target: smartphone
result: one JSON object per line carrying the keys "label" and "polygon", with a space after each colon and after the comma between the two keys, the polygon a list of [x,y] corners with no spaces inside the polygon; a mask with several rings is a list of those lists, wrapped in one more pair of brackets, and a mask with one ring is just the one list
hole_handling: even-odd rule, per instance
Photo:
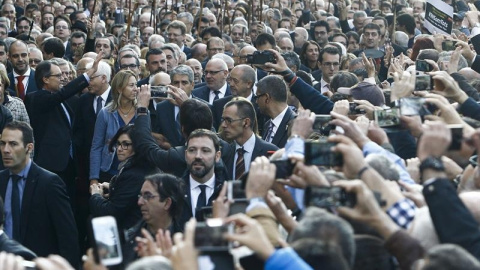
{"label": "smartphone", "polygon": [[252,53],[254,54],[248,55],[247,56],[247,63],[257,65],[263,65],[268,62],[275,63],[276,63],[276,59],[274,54],[272,52],[268,51],[256,51]]}
{"label": "smartphone", "polygon": [[450,145],[448,149],[450,152],[450,150],[454,151],[462,149],[461,148],[462,143],[463,139],[463,125],[459,124],[450,124],[452,125],[447,125],[451,132],[451,141]]}
{"label": "smartphone", "polygon": [[431,75],[416,75],[415,86],[415,91],[429,91],[433,90],[434,83]]}
{"label": "smartphone", "polygon": [[294,167],[294,165],[289,158],[285,160],[274,160],[270,162],[276,166],[276,174],[275,179],[285,179],[292,175]]}
{"label": "smartphone", "polygon": [[433,70],[433,67],[424,60],[416,60],[416,71],[429,72]]}
{"label": "smartphone", "polygon": [[388,91],[383,91],[383,94],[385,98],[385,104],[389,105],[391,102],[391,92],[390,90]]}
{"label": "smartphone", "polygon": [[227,181],[227,200],[246,199],[245,188],[242,181],[240,180],[231,180]]}
{"label": "smartphone", "polygon": [[316,114],[315,119],[312,129],[313,127],[313,131],[320,133],[320,134],[328,136],[329,135],[331,131],[335,129],[335,126],[330,124],[329,122],[332,121],[332,116],[330,115],[317,115]]}
{"label": "smartphone", "polygon": [[376,110],[374,112],[374,117],[375,121],[379,127],[395,127],[400,125],[400,110],[397,108],[390,108],[392,109]]}
{"label": "smartphone", "polygon": [[349,114],[351,115],[364,114],[366,113],[364,109],[357,109],[357,107],[359,104],[354,102],[350,102],[349,105]]}
{"label": "smartphone", "polygon": [[408,97],[406,98],[401,98],[399,101],[400,106],[400,111],[401,115],[410,116],[414,115],[418,115],[422,116],[431,114],[432,113],[428,110],[427,105],[425,102],[425,98],[419,97]]}
{"label": "smartphone", "polygon": [[194,244],[196,248],[200,251],[206,251],[210,252],[221,251],[227,251],[231,248],[231,244],[223,236],[224,234],[233,232],[233,224],[224,224],[223,220],[219,218],[211,218],[213,219],[208,219],[204,222],[197,222],[195,230],[195,235]]}
{"label": "smartphone", "polygon": [[451,40],[444,40],[442,43],[442,51],[451,51],[455,50],[455,48],[457,41]]}
{"label": "smartphone", "polygon": [[123,259],[122,255],[122,251],[118,229],[116,221],[114,217],[110,216],[106,216],[102,217],[97,217],[92,219],[91,223],[93,235],[93,239],[94,255],[96,260],[106,266],[117,265],[121,263]]}
{"label": "smartphone", "polygon": [[343,166],[343,156],[339,153],[331,151],[331,148],[337,144],[329,142],[325,139],[322,139],[317,141],[305,141],[304,145],[305,159],[305,164],[309,165],[326,166]]}
{"label": "smartphone", "polygon": [[234,215],[240,213],[246,213],[246,208],[247,208],[249,204],[249,200],[247,199],[234,199],[234,201],[231,205],[230,203],[229,215],[228,213],[229,216]]}
{"label": "smartphone", "polygon": [[151,98],[171,98],[171,94],[168,93],[168,86],[152,86],[150,87],[151,91]]}
{"label": "smartphone", "polygon": [[308,186],[305,191],[305,206],[313,206],[321,208],[335,208],[343,206],[353,208],[356,203],[356,194],[347,192],[343,188],[334,186],[332,187]]}

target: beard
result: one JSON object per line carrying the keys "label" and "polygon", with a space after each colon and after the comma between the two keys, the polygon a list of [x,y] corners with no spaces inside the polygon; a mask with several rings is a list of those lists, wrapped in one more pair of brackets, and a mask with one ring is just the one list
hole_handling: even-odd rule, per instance
{"label": "beard", "polygon": [[[191,175],[198,178],[202,178],[206,176],[212,169],[214,165],[215,164],[206,164],[202,161],[197,159],[192,162],[193,163],[187,164],[188,171],[189,170]],[[200,165],[203,167],[199,168],[194,168],[195,165]]]}

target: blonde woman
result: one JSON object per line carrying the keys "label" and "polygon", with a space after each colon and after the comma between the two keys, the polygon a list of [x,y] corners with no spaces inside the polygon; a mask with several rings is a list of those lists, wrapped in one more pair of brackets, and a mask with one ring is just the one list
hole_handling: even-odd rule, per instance
{"label": "blonde woman", "polygon": [[[110,152],[108,148],[110,141],[121,127],[133,123],[136,116],[136,105],[137,85],[138,77],[131,70],[122,70],[116,74],[111,83],[111,91],[112,101],[99,112],[96,121],[90,156],[90,184],[101,182],[108,182],[112,177],[118,173],[118,168],[119,162],[115,152]],[[94,80],[98,77],[94,75],[90,80]]]}

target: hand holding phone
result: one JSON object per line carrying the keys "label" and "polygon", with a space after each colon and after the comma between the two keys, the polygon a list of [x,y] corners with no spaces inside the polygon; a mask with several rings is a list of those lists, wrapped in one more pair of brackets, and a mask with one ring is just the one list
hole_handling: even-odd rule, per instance
{"label": "hand holding phone", "polygon": [[120,264],[123,261],[121,244],[116,221],[114,217],[110,216],[105,216],[103,217],[96,217],[91,220],[91,224],[93,236],[92,240],[93,240],[94,253],[95,259],[97,263],[101,262],[103,265],[108,266]]}

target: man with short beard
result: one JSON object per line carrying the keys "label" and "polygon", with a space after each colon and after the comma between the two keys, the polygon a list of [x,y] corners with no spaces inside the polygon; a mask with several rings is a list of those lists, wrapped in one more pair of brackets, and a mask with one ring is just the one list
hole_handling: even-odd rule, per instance
{"label": "man with short beard", "polygon": [[8,89],[10,95],[18,97],[24,100],[26,93],[32,93],[37,91],[37,86],[35,80],[35,71],[29,67],[29,61],[28,48],[26,43],[20,40],[16,40],[10,45],[9,54],[9,59],[13,67],[13,71],[8,74],[8,77],[11,83]]}

